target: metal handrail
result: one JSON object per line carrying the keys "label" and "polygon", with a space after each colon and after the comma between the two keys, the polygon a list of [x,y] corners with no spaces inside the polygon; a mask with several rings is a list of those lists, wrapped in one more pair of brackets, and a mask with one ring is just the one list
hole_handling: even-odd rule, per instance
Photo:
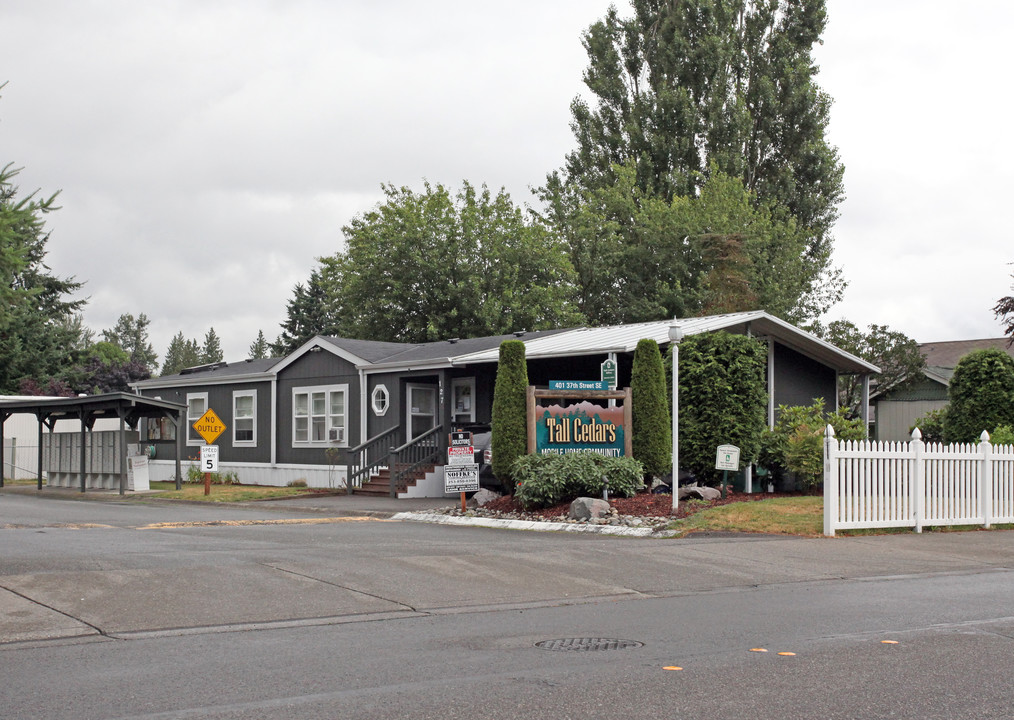
{"label": "metal handrail", "polygon": [[[397,497],[397,492],[403,476],[408,475],[425,465],[436,464],[436,460],[442,456],[445,448],[439,439],[443,432],[443,425],[438,425],[419,436],[397,448],[391,448],[389,455],[391,475],[390,484],[390,497]],[[403,463],[403,456],[408,456]]]}
{"label": "metal handrail", "polygon": [[346,451],[347,465],[348,469],[346,483],[347,493],[351,495],[355,487],[361,487],[364,476],[369,476],[374,470],[389,464],[390,453],[385,448],[391,447],[385,443],[390,437],[400,432],[400,426],[395,426]]}

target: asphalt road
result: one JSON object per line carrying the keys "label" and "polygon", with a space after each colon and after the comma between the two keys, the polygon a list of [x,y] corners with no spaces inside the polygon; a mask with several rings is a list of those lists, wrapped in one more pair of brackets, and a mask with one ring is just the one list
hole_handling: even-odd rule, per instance
{"label": "asphalt road", "polygon": [[[611,718],[628,715],[674,718],[1007,718],[1014,714],[1014,535],[1009,532],[936,533],[829,539],[735,536],[653,540],[424,525],[354,517],[281,505],[247,508],[67,501],[0,493],[0,718]],[[559,650],[570,641],[593,650]]]}

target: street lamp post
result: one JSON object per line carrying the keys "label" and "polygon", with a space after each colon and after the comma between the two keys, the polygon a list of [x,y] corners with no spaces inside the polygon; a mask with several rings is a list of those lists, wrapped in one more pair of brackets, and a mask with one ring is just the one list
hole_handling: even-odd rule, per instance
{"label": "street lamp post", "polygon": [[672,401],[672,510],[674,514],[678,508],[679,457],[678,432],[679,395],[678,380],[679,343],[683,340],[683,331],[677,324],[669,328],[668,334],[672,349],[672,390],[673,394]]}

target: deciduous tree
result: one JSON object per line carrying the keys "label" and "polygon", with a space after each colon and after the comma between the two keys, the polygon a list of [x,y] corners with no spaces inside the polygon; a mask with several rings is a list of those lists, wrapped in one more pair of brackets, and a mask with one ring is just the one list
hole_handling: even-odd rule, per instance
{"label": "deciduous tree", "polygon": [[[589,62],[584,78],[591,99],[576,98],[572,104],[572,126],[577,146],[567,157],[562,172],[551,173],[540,193],[548,222],[567,233],[572,259],[581,280],[583,307],[599,323],[602,299],[608,297],[611,261],[647,254],[646,272],[634,278],[631,287],[644,286],[669,299],[658,303],[667,308],[685,306],[695,313],[751,304],[796,322],[813,320],[839,299],[843,286],[840,273],[831,266],[831,230],[844,195],[838,151],[825,139],[831,101],[816,83],[817,67],[811,54],[826,26],[825,0],[686,0],[632,0],[632,15],[622,18],[614,7],[583,35]],[[713,239],[712,248],[698,248],[715,271],[686,285],[677,282],[694,267],[683,262],[658,277],[651,275],[653,254],[641,248],[661,227],[645,222],[656,214],[648,199],[671,202],[698,198],[716,172],[740,180],[753,206],[782,223],[792,223],[800,241],[795,247],[806,272],[787,267],[792,284],[802,283],[784,311],[770,307],[770,293],[750,283],[745,236],[735,225],[716,232],[689,228],[684,238]],[[613,233],[605,242],[595,242],[596,223],[580,210],[585,203],[597,204],[596,193],[616,188],[627,201],[607,216]],[[772,279],[780,278],[782,257],[773,265],[758,266]],[[703,286],[711,298],[696,296]]]}
{"label": "deciduous tree", "polygon": [[321,260],[328,298],[340,335],[378,340],[419,342],[455,337],[474,337],[568,325],[580,321],[572,302],[572,271],[560,240],[535,218],[525,215],[504,190],[494,195],[484,186],[478,190],[466,182],[454,196],[445,186],[425,184],[422,193],[389,185],[382,187],[387,199],[375,209],[354,218],[344,229],[348,247],[335,255]]}
{"label": "deciduous tree", "polygon": [[[838,320],[828,324],[827,328],[819,331],[823,338],[837,347],[880,367],[880,373],[874,377],[872,385],[874,389],[881,392],[891,389],[900,389],[921,379],[925,360],[916,341],[902,333],[881,325],[871,324],[865,333],[850,321]],[[861,416],[862,390],[862,378],[857,375],[844,374],[839,377],[839,407],[847,411],[853,417]]]}

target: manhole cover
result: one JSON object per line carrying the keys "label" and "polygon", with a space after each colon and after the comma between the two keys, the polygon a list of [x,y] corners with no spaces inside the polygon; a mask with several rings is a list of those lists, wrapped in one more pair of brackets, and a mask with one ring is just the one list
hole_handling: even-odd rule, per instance
{"label": "manhole cover", "polygon": [[631,640],[602,638],[561,638],[563,639],[546,640],[535,643],[536,647],[553,651],[585,651],[610,650],[641,647],[643,643]]}

